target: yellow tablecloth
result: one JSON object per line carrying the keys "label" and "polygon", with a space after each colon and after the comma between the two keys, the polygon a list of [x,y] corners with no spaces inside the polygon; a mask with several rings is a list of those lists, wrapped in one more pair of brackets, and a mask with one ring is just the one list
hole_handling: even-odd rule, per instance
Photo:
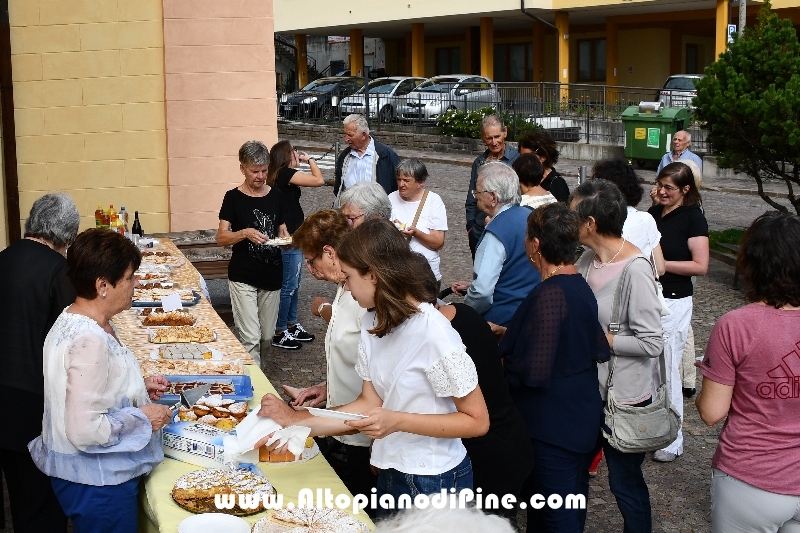
{"label": "yellow tablecloth", "polygon": [[[146,479],[143,492],[140,496],[139,531],[146,533],[176,533],[179,522],[192,515],[178,506],[171,498],[171,492],[176,480],[182,475],[202,467],[167,458]],[[259,467],[284,499],[284,505],[290,502],[298,504],[298,495],[301,489],[311,489],[316,495],[316,489],[329,489],[333,495],[344,494],[350,496],[349,492],[321,454],[306,462],[297,464],[280,464],[258,463]],[[225,351],[231,350],[242,359],[250,359],[248,354],[204,298],[194,309],[202,308],[203,325],[213,326],[217,333],[218,339],[213,346]],[[153,345],[148,343],[132,312],[127,311],[113,318],[123,340],[137,357],[147,357]],[[263,395],[270,392],[276,393],[275,389],[259,368],[249,364],[248,369],[254,389],[254,395],[248,404],[252,408],[257,408]],[[185,288],[192,278],[192,270],[199,289],[199,279],[196,271],[188,261],[180,270],[181,282]],[[161,239],[166,249],[176,254],[181,254],[167,239]],[[251,524],[265,516],[268,511],[244,518]],[[356,515],[373,529],[373,524],[364,512]]]}

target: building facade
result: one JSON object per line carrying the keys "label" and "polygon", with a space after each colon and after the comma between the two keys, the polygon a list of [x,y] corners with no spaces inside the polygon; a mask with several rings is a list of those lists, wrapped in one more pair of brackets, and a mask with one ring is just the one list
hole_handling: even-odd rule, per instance
{"label": "building facade", "polygon": [[14,212],[22,225],[34,200],[48,191],[66,191],[74,197],[82,218],[81,229],[94,226],[94,212],[98,205],[138,210],[145,232],[177,231],[217,227],[218,211],[224,192],[242,182],[237,156],[239,146],[247,140],[260,139],[269,146],[277,140],[272,0],[68,0],[8,0],[10,33],[10,64],[13,93],[13,114],[3,109],[4,132],[13,124],[17,165],[3,165],[6,187],[2,189],[0,246],[18,237]]}
{"label": "building facade", "polygon": [[[518,81],[598,84],[633,87],[661,87],[669,75],[701,73],[726,47],[729,24],[738,24],[738,3],[727,0],[525,0],[438,0],[434,2],[403,1],[374,4],[345,0],[333,6],[323,0],[275,0],[276,30],[297,35],[298,54],[304,54],[306,35],[350,35],[352,69],[357,70],[364,64],[358,50],[365,38],[381,37],[385,43],[385,69],[392,74],[426,76],[453,73],[481,74],[497,81]],[[772,6],[780,15],[800,24],[800,0],[774,0]],[[749,0],[747,23],[752,24],[762,2]]]}

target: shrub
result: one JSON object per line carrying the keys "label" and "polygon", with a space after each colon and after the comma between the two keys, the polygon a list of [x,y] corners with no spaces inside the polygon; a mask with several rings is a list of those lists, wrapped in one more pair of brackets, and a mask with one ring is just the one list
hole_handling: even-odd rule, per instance
{"label": "shrub", "polygon": [[[436,122],[437,131],[443,135],[476,139],[480,139],[480,122],[487,115],[496,114],[497,110],[491,107],[487,107],[471,111],[451,109],[440,115]],[[528,132],[542,129],[541,126],[526,118],[518,117],[515,125],[514,117],[506,111],[500,114],[509,131],[508,140],[515,141]]]}

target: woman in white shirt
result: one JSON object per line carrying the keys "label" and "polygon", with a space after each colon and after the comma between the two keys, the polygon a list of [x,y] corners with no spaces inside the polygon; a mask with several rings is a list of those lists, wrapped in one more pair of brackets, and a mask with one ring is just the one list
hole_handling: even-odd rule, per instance
{"label": "woman in white shirt", "polygon": [[[380,470],[377,487],[378,501],[383,505],[377,510],[378,518],[393,513],[386,500],[409,506],[416,494],[439,494],[441,490],[472,489],[472,467],[460,438],[483,436],[489,429],[488,411],[478,383],[476,369],[459,336],[445,317],[426,301],[429,292],[418,281],[418,264],[402,236],[389,220],[371,219],[352,231],[337,248],[341,267],[353,298],[368,311],[363,317],[358,361],[355,369],[363,379],[362,392],[354,402],[336,408],[342,411],[367,415],[364,419],[345,422],[319,417],[305,419],[298,423],[312,428],[312,435],[333,435],[359,431],[375,440],[370,463]],[[269,394],[262,399],[261,415],[271,416],[282,409],[274,405],[281,400]]]}
{"label": "woman in white shirt", "polygon": [[391,220],[409,241],[410,249],[423,255],[427,259],[440,288],[441,280],[439,251],[444,245],[446,232],[448,228],[445,204],[439,195],[424,188],[428,176],[428,172],[423,162],[415,158],[401,160],[397,168],[397,176],[398,190],[393,192],[388,196],[392,206]]}

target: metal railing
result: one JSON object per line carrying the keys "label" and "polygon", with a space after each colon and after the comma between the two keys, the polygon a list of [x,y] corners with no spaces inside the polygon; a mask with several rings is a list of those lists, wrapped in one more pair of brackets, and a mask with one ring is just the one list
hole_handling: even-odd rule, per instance
{"label": "metal railing", "polygon": [[[440,115],[450,109],[471,111],[486,108],[493,108],[503,113],[508,122],[509,138],[514,139],[525,123],[535,122],[550,132],[558,140],[588,143],[619,145],[624,144],[624,129],[621,119],[623,111],[630,106],[638,106],[641,101],[662,101],[666,107],[675,102],[677,107],[688,105],[691,100],[683,91],[672,92],[660,88],[612,86],[583,84],[563,84],[552,82],[467,83],[444,87],[442,93],[429,93],[413,91],[404,96],[369,95],[369,120],[372,128],[425,133],[436,133],[435,123]],[[279,119],[294,121],[337,124],[348,114],[357,113],[367,115],[364,94],[350,95],[334,95],[323,105],[314,103],[285,106],[286,95],[279,95]],[[707,152],[705,133],[697,127],[690,127],[693,137],[693,150]]]}

